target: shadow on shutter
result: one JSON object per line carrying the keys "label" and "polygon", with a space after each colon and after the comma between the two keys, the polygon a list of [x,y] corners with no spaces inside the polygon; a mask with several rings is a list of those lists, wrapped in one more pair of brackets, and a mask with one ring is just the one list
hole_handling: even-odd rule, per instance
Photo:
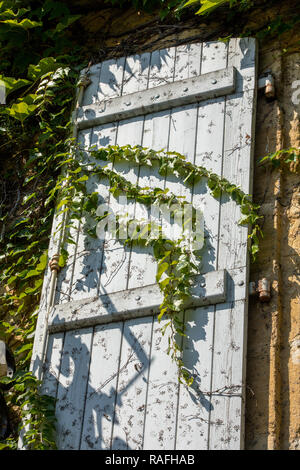
{"label": "shadow on shutter", "polygon": [[[201,269],[201,279],[205,278],[205,288],[201,285],[182,314],[187,326],[187,337],[183,341],[183,361],[195,378],[193,388],[189,390],[178,382],[178,370],[167,354],[167,337],[160,335],[165,319],[159,324],[154,314],[161,300],[160,293],[155,283],[156,265],[150,249],[124,247],[120,241],[106,238],[105,243],[84,234],[82,223],[70,230],[77,243],[68,245],[69,261],[58,277],[54,309],[48,313],[47,302],[50,274],[46,274],[36,334],[32,368],[37,375],[43,373],[43,391],[57,398],[58,442],[59,449],[243,449],[243,439],[248,283],[247,227],[238,225],[241,210],[234,202],[222,196],[218,201],[210,195],[203,181],[195,184],[192,192],[170,175],[163,177],[157,171],[118,161],[113,170],[124,173],[127,179],[142,186],[168,188],[177,195],[183,195],[204,213],[206,249]],[[83,146],[136,145],[180,152],[191,162],[204,166],[239,186],[245,193],[251,193],[256,91],[256,40],[244,38],[231,40],[226,44],[217,42],[186,45],[120,59],[107,61],[91,67],[91,83],[85,92],[78,116],[78,140]],[[87,182],[90,190],[99,192],[99,203],[105,201],[112,210],[118,210],[119,202],[109,192],[108,184],[91,179]],[[57,249],[57,241],[51,240],[50,257]],[[47,342],[46,358],[41,357],[45,338]],[[202,288],[207,300],[201,300]]]}

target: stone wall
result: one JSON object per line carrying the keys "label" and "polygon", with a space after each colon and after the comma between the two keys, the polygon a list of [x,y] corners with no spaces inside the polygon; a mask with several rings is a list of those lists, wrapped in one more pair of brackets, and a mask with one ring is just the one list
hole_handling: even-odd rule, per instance
{"label": "stone wall", "polygon": [[[251,269],[251,279],[256,280],[266,276],[271,282],[272,296],[270,303],[263,304],[254,299],[250,300],[248,342],[247,378],[248,390],[246,408],[246,444],[248,449],[261,449],[270,448],[295,449],[300,448],[300,404],[299,381],[300,349],[299,323],[300,311],[299,293],[300,249],[300,195],[299,174],[275,171],[255,165],[254,180],[254,200],[261,205],[261,213],[264,217],[263,226],[264,237],[258,261]],[[256,159],[275,150],[300,145],[299,120],[300,105],[292,103],[293,83],[300,78],[300,54],[295,51],[287,55],[283,53],[284,45],[291,44],[293,38],[285,37],[286,42],[274,42],[260,47],[259,66],[260,73],[268,69],[275,75],[276,100],[268,103],[263,96],[258,98],[255,155]]]}

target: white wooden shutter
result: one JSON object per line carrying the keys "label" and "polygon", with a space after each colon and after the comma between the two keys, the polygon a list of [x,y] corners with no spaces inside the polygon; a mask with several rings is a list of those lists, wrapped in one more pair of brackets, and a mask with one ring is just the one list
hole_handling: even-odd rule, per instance
{"label": "white wooden shutter", "polygon": [[[57,398],[58,444],[60,449],[239,449],[243,447],[243,434],[248,283],[247,227],[239,226],[240,208],[224,195],[218,201],[211,196],[203,180],[195,185],[192,191],[170,174],[165,180],[156,171],[120,162],[113,169],[125,173],[127,178],[141,186],[166,187],[176,194],[184,195],[195,204],[200,205],[204,213],[206,245],[197,301],[184,312],[188,335],[183,344],[183,360],[194,374],[198,392],[188,390],[178,382],[178,370],[166,353],[168,337],[160,335],[165,319],[159,324],[154,314],[159,304],[159,292],[155,285],[156,264],[149,248],[126,248],[118,241],[104,243],[88,237],[80,224],[72,232],[77,244],[66,247],[70,255],[67,266],[59,274],[54,308],[49,312],[47,308],[50,274],[46,273],[34,347],[33,371],[43,378],[43,391]],[[91,66],[91,83],[85,92],[78,116],[78,141],[87,146],[139,144],[149,148],[173,150],[184,154],[190,162],[204,166],[241,187],[244,192],[251,193],[256,89],[256,46],[254,39],[232,39],[227,43],[218,42],[190,44],[114,60]],[[99,202],[107,200],[113,209],[119,203],[109,193],[107,184],[91,179],[87,185],[99,193]],[[60,247],[58,234],[50,242],[49,257]]]}

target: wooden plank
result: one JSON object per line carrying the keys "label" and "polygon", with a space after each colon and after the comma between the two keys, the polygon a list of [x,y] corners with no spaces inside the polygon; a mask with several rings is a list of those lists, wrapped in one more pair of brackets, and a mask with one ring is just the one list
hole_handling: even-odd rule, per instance
{"label": "wooden plank", "polygon": [[187,44],[181,45],[176,48],[175,69],[174,80],[180,80],[195,77],[200,75],[201,70],[202,48],[202,43],[198,43],[194,44]]}
{"label": "wooden plank", "polygon": [[[122,289],[126,289],[128,278],[128,268],[130,252],[130,247],[124,245],[122,241],[111,238],[111,240],[106,242],[107,247],[104,250],[104,260],[102,264],[100,283],[100,293],[106,293],[115,292]],[[124,145],[128,144],[135,145],[141,143],[143,128],[143,119],[139,118],[133,118],[119,124],[117,140],[117,145]],[[115,172],[125,173],[128,180],[133,183],[137,182],[138,174],[138,165],[132,165],[129,167],[127,162],[119,162],[114,165]],[[116,213],[125,209],[115,197],[111,196],[109,208]]]}
{"label": "wooden plank", "polygon": [[[102,63],[97,95],[98,103],[106,99],[115,98],[122,95],[125,58],[107,60]],[[84,282],[89,285],[89,295],[94,295],[99,289],[101,270],[103,261],[104,241],[98,239],[92,242],[92,247],[96,249],[96,257],[93,256],[93,251],[90,252],[87,260],[85,261],[88,268],[86,273],[88,278]],[[116,142],[118,127],[117,123],[113,122],[105,126],[98,126],[94,129],[91,137],[90,146],[97,145],[97,148],[115,144]],[[109,185],[108,181],[103,181],[99,184],[97,184],[95,188],[98,192],[103,197],[102,201],[100,196],[100,202],[109,202],[110,197],[109,192]],[[85,243],[84,238],[80,238],[81,245]],[[78,268],[82,270],[82,268],[79,264]]]}
{"label": "wooden plank", "polygon": [[241,300],[230,303],[222,304],[216,306],[216,316],[212,378],[209,449],[220,449],[235,450],[243,448],[243,430],[244,388],[245,385],[243,381],[244,358],[246,346],[247,314],[247,306],[245,300]]}
{"label": "wooden plank", "polygon": [[43,382],[41,388],[41,393],[51,396],[56,398],[58,383],[59,374],[61,363],[61,359],[63,347],[64,337],[64,333],[54,333],[48,337],[47,353],[44,364],[44,369]]}
{"label": "wooden plank", "polygon": [[[175,113],[177,115],[178,123],[176,127],[178,138],[174,135],[174,128],[175,124],[174,119],[170,121],[170,112],[163,112],[147,115],[145,119],[143,138],[143,146],[157,150],[172,148],[175,141],[180,145],[179,152],[182,150],[189,155],[193,154],[192,144],[189,143],[192,136],[191,125],[192,115],[190,118],[189,106],[184,111]],[[155,86],[160,83],[159,79],[156,74],[156,70],[158,67],[154,65],[159,57],[168,56],[168,62],[162,65],[160,69],[160,77],[169,82],[198,75],[200,70],[201,46],[199,51],[199,45],[185,45],[160,54],[154,53],[152,60],[152,67],[150,71],[149,84],[149,88]],[[156,266],[156,262],[153,257],[151,248],[143,247],[138,246],[131,252],[130,267],[130,274],[128,287],[147,285],[155,282]],[[165,177],[158,174],[158,166],[154,165],[154,168],[141,167],[139,175],[139,185],[143,187],[157,187],[164,188],[165,184]],[[171,178],[174,183],[172,187],[175,191],[182,187],[174,178]],[[174,75],[170,74],[169,68],[173,69],[172,59],[175,61],[175,66]],[[159,219],[155,219],[153,214],[153,219],[155,223],[159,223]],[[150,210],[147,217],[151,217]]]}
{"label": "wooden plank", "polygon": [[[216,310],[212,367],[212,384],[211,392],[218,390],[224,391],[212,397],[212,409],[210,418],[211,422],[209,430],[209,449],[219,448],[230,449],[243,448],[245,373],[247,321],[247,304],[245,300],[237,301],[233,303],[216,306]],[[256,41],[245,38],[240,40],[231,40],[229,44],[229,54],[228,65],[235,65],[238,69],[237,84],[237,93],[226,98],[224,150],[222,175],[232,182],[238,185],[247,193],[251,189],[254,127],[256,92],[250,85],[256,73]],[[239,226],[238,221],[241,215],[239,207],[232,201],[224,197],[221,198],[219,240],[217,269],[225,265],[229,267],[244,267],[244,299],[248,299],[248,284],[249,256],[247,250],[248,228]],[[229,390],[229,396],[225,395]]]}
{"label": "wooden plank", "polygon": [[[86,225],[90,224],[90,227],[94,222],[91,217],[83,216],[78,235],[76,256],[73,268],[74,272],[73,276],[74,280],[70,301],[82,298],[92,297],[98,294],[98,290],[101,264],[103,255],[103,249],[104,241],[97,237],[96,239],[88,235],[86,231]],[[92,132],[90,136],[90,141],[85,144],[87,148],[93,145],[98,145],[98,147],[104,147],[115,142],[117,127],[116,122],[93,128]],[[108,180],[101,180],[101,183],[96,176],[90,176],[87,182],[86,187],[89,193],[98,192],[98,205],[109,202],[109,185]],[[100,162],[95,160],[96,166],[104,166],[107,162]],[[87,161],[93,160],[87,153]]]}
{"label": "wooden plank", "polygon": [[[217,174],[221,175],[222,167],[224,114],[225,105],[224,98],[219,98],[203,102],[199,104],[198,115],[197,134],[198,138],[197,141],[195,165],[203,166]],[[202,179],[193,187],[193,203],[194,207],[202,211],[204,218],[204,225],[205,247],[203,251],[202,268],[203,272],[216,269],[216,263],[218,244],[219,206],[219,200],[213,197],[208,189],[206,180]]]}
{"label": "wooden plank", "polygon": [[[183,359],[185,366],[194,374],[194,383],[192,389],[188,390],[180,385],[180,395],[176,449],[181,450],[187,449],[198,450],[213,448],[219,449],[219,441],[227,421],[222,409],[228,403],[220,402],[218,397],[220,392],[214,392],[212,397],[212,391],[217,390],[216,385],[212,381],[216,374],[221,373],[220,370],[213,370],[213,358],[217,347],[217,357],[233,349],[236,355],[239,351],[234,342],[225,338],[222,332],[224,327],[227,332],[228,313],[225,306],[238,304],[244,301],[245,295],[246,268],[228,271],[227,282],[227,303],[185,311],[186,331],[187,337],[183,341]],[[240,394],[240,389],[224,390],[225,394],[233,392]],[[243,319],[239,315],[235,318],[239,325],[243,325]],[[220,323],[220,318],[224,312],[225,318],[224,323]],[[224,372],[226,366],[218,368]],[[220,384],[221,393],[224,385]],[[216,323],[218,331],[214,331]],[[218,315],[216,321],[214,315]],[[217,367],[215,362],[214,367]]]}
{"label": "wooden plank", "polygon": [[56,415],[57,419],[57,438],[60,450],[79,449],[81,431],[84,411],[84,407],[88,377],[91,350],[92,334],[92,328],[85,329],[67,332],[65,338],[61,367],[59,377],[59,383],[57,397]]}
{"label": "wooden plank", "polygon": [[[128,287],[141,286],[151,284],[155,282],[156,268],[157,264],[153,256],[153,251],[151,247],[135,246],[130,255]],[[161,111],[163,112],[148,115],[145,117],[142,143],[143,147],[151,148],[155,150],[160,150],[167,147],[170,118],[170,111]],[[164,187],[164,176],[158,174],[158,165],[155,165],[151,168],[142,166],[139,171],[139,175],[138,184],[142,187]],[[158,219],[154,219],[155,223],[158,223]],[[147,215],[150,215],[149,210]]]}
{"label": "wooden plank", "polygon": [[[53,308],[49,321],[49,330],[53,332],[56,331],[62,331],[96,325],[99,324],[156,314],[159,312],[159,307],[163,300],[163,295],[157,283],[147,286],[134,288],[130,289],[102,295],[98,297],[83,299],[71,302],[66,305],[58,305]],[[214,304],[226,301],[227,285],[227,276],[225,271],[210,272],[205,275],[200,275],[195,277],[195,283],[191,290],[191,296],[186,299],[186,307]]]}
{"label": "wooden plank", "polygon": [[177,413],[178,391],[179,387],[177,366],[167,354],[168,344],[168,332],[162,336],[161,329],[165,324],[167,320],[163,320],[159,323],[155,318],[153,328],[152,345],[151,352],[146,409],[143,450],[169,450],[174,449],[175,443]]}
{"label": "wooden plank", "polygon": [[151,57],[151,53],[147,53],[126,57],[125,64],[122,95],[130,94],[134,92],[141,91],[147,89],[149,77],[149,68]]}
{"label": "wooden plank", "polygon": [[[43,374],[43,368],[42,366],[44,362],[46,351],[49,307],[49,295],[51,280],[51,271],[47,262],[47,265],[45,271],[40,303],[35,335],[30,369],[35,376],[39,379],[41,379]],[[54,254],[59,252],[61,244],[61,232],[60,228],[64,222],[65,216],[60,211],[54,215],[48,250],[48,259],[50,260]]]}
{"label": "wooden plank", "polygon": [[[142,448],[145,408],[149,362],[149,351],[151,344],[153,321],[152,316],[141,320],[126,321],[124,325],[124,339],[122,344],[121,363],[131,356],[136,360],[128,365],[125,370],[120,369],[118,392],[112,442],[112,449],[137,449]],[[129,289],[155,281],[156,266],[150,251],[139,246],[131,248],[128,269],[129,276],[126,284]],[[136,181],[140,186],[147,186],[156,182],[155,186],[163,184],[163,180],[156,171],[152,172],[147,168],[140,166]],[[169,124],[169,112],[166,120],[164,116],[147,116],[143,123],[143,136],[151,134],[153,127],[153,122],[166,125],[164,137],[168,134]],[[144,207],[135,203],[133,209],[136,218],[148,217]],[[164,126],[157,126],[157,136],[160,136],[164,130]],[[148,81],[147,86],[151,87],[153,83]],[[147,277],[146,273],[152,273]],[[148,74],[152,77],[149,70]],[[151,177],[151,183],[148,182]]]}
{"label": "wooden plank", "polygon": [[[247,194],[250,189],[250,167],[252,163],[253,142],[250,137],[254,135],[253,121],[251,113],[253,107],[254,91],[249,91],[242,94],[236,95],[227,100],[226,111],[224,155],[223,176],[240,187]],[[237,267],[246,265],[248,241],[248,227],[239,225],[238,222],[242,215],[239,206],[233,201],[223,196],[221,203],[219,257],[219,266]]]}
{"label": "wooden plank", "polygon": [[[76,260],[78,243],[79,232],[81,224],[78,220],[71,221],[68,219],[66,224],[67,226],[72,225],[65,229],[66,233],[64,238],[67,239],[69,238],[73,240],[73,243],[65,242],[63,248],[67,251],[68,255],[67,263],[58,274],[56,287],[55,300],[55,304],[67,302],[73,298],[72,293],[74,288],[73,283],[74,264]],[[80,131],[78,135],[78,142],[81,147],[85,148],[89,146],[91,130]],[[77,279],[77,273],[75,273],[75,279]]]}
{"label": "wooden plank", "polygon": [[112,449],[124,450],[129,449],[141,450],[143,443],[143,434],[147,384],[148,372],[150,364],[149,359],[152,335],[152,327],[153,317],[148,317],[143,319],[136,319],[127,321],[124,325],[119,377],[118,378],[118,387],[112,438]]}
{"label": "wooden plank", "polygon": [[[222,171],[222,164],[224,125],[225,99],[223,96],[215,99],[204,101],[199,104],[197,127],[197,144],[196,149],[195,164],[199,166],[203,166],[217,174],[221,175]],[[216,269],[216,264],[217,248],[218,242],[217,238],[219,219],[219,201],[212,196],[208,190],[206,180],[201,180],[193,187],[193,205],[200,208],[204,214],[205,226],[205,246],[202,263],[202,271],[205,272]],[[203,49],[201,67],[201,72],[204,73],[212,72],[226,66],[227,62],[227,48],[226,44],[217,42],[203,43]]]}
{"label": "wooden plank", "polygon": [[[101,269],[100,284],[99,290],[100,294],[107,292],[114,292],[127,287],[128,283],[129,262],[130,254],[130,247],[124,245],[122,241],[112,239],[105,244],[103,261]],[[134,145],[141,144],[144,125],[144,117],[139,117],[126,120],[119,123],[116,144],[121,146],[129,144]],[[131,59],[131,67],[136,74],[144,72],[142,81],[137,80],[134,73],[128,81],[125,75],[125,81],[122,86],[122,90],[127,94],[143,88],[147,88],[148,83],[149,55],[134,56],[134,60]],[[132,165],[128,170],[128,163],[124,162],[117,162],[114,166],[114,170],[121,173],[125,173],[129,181],[136,183],[138,179],[139,168],[138,165]],[[116,213],[119,211],[124,213],[124,208],[115,197],[111,196],[110,201],[110,208]]]}
{"label": "wooden plank", "polygon": [[[255,63],[256,53],[255,40],[244,39],[232,40],[229,45],[229,64],[239,65],[239,73],[247,76],[240,75],[238,92],[227,98],[225,120],[225,128],[223,176],[240,187],[246,193],[251,192],[252,172],[252,166],[254,146],[256,90],[248,85],[246,78],[255,76]],[[223,196],[221,201],[219,259],[219,267],[226,265],[228,268],[242,266],[246,266],[247,261],[248,227],[237,225],[241,215],[239,206],[233,201]]]}
{"label": "wooden plank", "polygon": [[124,71],[125,57],[116,59],[112,59],[102,62],[101,66],[101,70],[100,77],[97,94],[97,102],[100,102],[106,99],[121,96],[122,92]]}
{"label": "wooden plank", "polygon": [[[120,365],[128,363],[126,367],[120,367],[112,436],[112,449],[137,449],[141,448],[143,437],[144,413],[147,384],[146,378],[149,365],[149,351],[151,342],[153,318],[148,318],[125,321],[124,326]],[[130,64],[132,73],[130,82],[126,82],[126,69],[125,72],[123,92],[128,93],[138,90],[145,90],[149,85],[149,78],[151,54],[145,54],[134,57]],[[126,287],[137,287],[139,278],[139,264],[132,266],[132,256],[137,255],[138,249],[130,247],[127,267],[128,271]],[[140,175],[143,168],[135,168],[134,181],[141,184]],[[132,208],[135,219],[142,217],[139,210],[135,202]],[[140,141],[135,143],[142,143],[145,121],[143,117],[143,126],[141,130]],[[137,279],[131,272],[137,273]],[[134,142],[123,141],[125,144]]]}
{"label": "wooden plank", "polygon": [[176,47],[171,47],[162,50],[154,51],[151,54],[150,68],[149,77],[149,88],[153,88],[159,86],[163,84],[170,83],[174,81],[175,66],[176,54]]}
{"label": "wooden plank", "polygon": [[[204,74],[210,72],[214,72],[222,68],[227,66],[228,56],[228,45],[219,41],[211,41],[202,44],[202,50],[201,73]],[[239,62],[234,65],[239,66]]]}
{"label": "wooden plank", "polygon": [[[258,50],[257,40],[254,38],[246,38],[235,38],[230,40],[228,46],[228,65],[236,67],[238,70],[236,77],[236,93],[243,91],[255,90],[257,86],[257,72]],[[255,108],[254,113],[255,115]]]}
{"label": "wooden plank", "polygon": [[99,83],[101,68],[101,63],[97,64],[95,64],[90,67],[88,74],[89,78],[91,81],[90,85],[85,89],[83,96],[82,104],[80,105],[85,106],[90,105],[96,103],[98,100],[98,91]]}
{"label": "wooden plank", "polygon": [[[185,312],[185,321],[187,337],[183,339],[183,359],[188,369],[194,376],[193,390],[188,391],[185,386],[180,386],[176,449],[207,449],[208,443],[209,424],[211,405],[208,397],[202,393],[210,390],[214,324],[214,307],[199,307]],[[222,166],[224,115],[224,96],[199,103],[196,125],[197,129],[197,138],[194,164],[204,166],[217,174],[221,174]],[[213,272],[216,268],[216,253],[218,245],[217,237],[219,218],[219,201],[212,197],[209,193],[205,179],[194,184],[192,202],[194,206],[202,211],[204,218],[205,244],[201,266],[201,272]],[[203,43],[202,48],[201,73],[207,73],[227,66],[227,45],[218,43]],[[228,278],[232,279],[230,274]]]}
{"label": "wooden plank", "polygon": [[[142,445],[144,449],[167,448],[167,440],[172,440],[172,436],[166,437],[165,445],[160,446],[164,440],[162,422],[167,422],[163,418],[157,427],[153,427],[158,421],[157,416],[161,417],[160,412],[164,410],[164,403],[171,403],[173,397],[168,384],[164,389],[161,397],[157,385],[159,383],[161,374],[161,361],[156,361],[157,354],[160,348],[159,342],[161,338],[158,331],[160,326],[155,318],[152,328],[150,365],[149,365],[145,405],[145,416],[143,436],[143,443]],[[162,111],[162,112],[146,116],[144,129],[143,142],[143,146],[152,148],[155,150],[168,149],[169,140],[170,118],[171,114],[170,111]],[[151,56],[151,65],[149,77],[149,89],[158,86],[162,83],[170,83],[175,80],[176,58],[177,51],[174,47],[166,50],[154,52]],[[155,282],[155,276],[157,268],[152,256],[151,250],[143,249],[137,251],[132,253],[131,264],[131,268],[137,267],[136,271],[140,274],[140,278],[132,273],[133,281],[129,286],[142,285],[151,282]],[[147,168],[141,168],[139,183],[148,186],[164,187],[165,176],[159,175],[157,166],[151,169]],[[172,363],[170,367],[166,364],[169,373],[168,377],[172,381],[174,376],[176,382],[177,374],[177,370]],[[176,404],[171,404],[175,412],[173,419],[173,433],[175,433]],[[138,266],[143,266],[143,271],[141,274]],[[158,403],[161,398],[163,398],[162,402]],[[153,402],[157,402],[156,407]]]}
{"label": "wooden plank", "polygon": [[186,368],[194,375],[194,382],[192,387],[188,391],[185,386],[180,385],[176,450],[203,450],[207,448],[209,417],[211,406],[210,399],[203,392],[210,390],[212,349],[213,345],[214,305],[185,311],[185,315],[186,333],[187,337],[183,339],[183,361]]}
{"label": "wooden plank", "polygon": [[177,81],[167,85],[163,85],[144,91],[140,91],[117,98],[109,98],[99,104],[84,106],[78,109],[76,124],[79,129],[83,129],[117,120],[127,119],[133,117],[165,110],[194,103],[208,99],[226,95],[232,93],[235,89],[235,69],[230,67],[204,75]]}
{"label": "wooden plank", "polygon": [[[112,325],[105,325],[97,327],[95,329],[91,351],[91,361],[89,369],[89,378],[85,403],[81,402],[81,410],[84,410],[84,419],[81,436],[81,442],[76,449],[87,450],[111,449],[112,424],[114,417],[114,411],[118,376],[121,344],[121,339],[123,328],[122,323],[116,323]],[[121,369],[124,365],[125,364],[121,364]]]}
{"label": "wooden plank", "polygon": [[[176,445],[176,439],[178,415],[179,388],[177,368],[167,355],[162,364],[152,360],[150,368],[146,418],[144,444],[144,449],[173,449]],[[171,111],[168,149],[177,151],[185,155],[189,161],[194,162],[196,131],[197,107],[193,105],[174,109]],[[193,54],[187,53],[187,48],[177,48],[174,80],[187,77],[191,73],[197,76],[200,72],[201,48],[197,47],[197,51],[193,47]],[[168,331],[162,338],[160,328],[166,323],[165,319],[159,325],[156,319],[154,326],[152,353],[154,359],[160,348],[160,341],[165,350],[166,355]],[[172,175],[166,175],[165,186],[175,194],[184,196],[191,201],[191,191],[187,188]],[[168,374],[162,367],[168,368]]]}
{"label": "wooden plank", "polygon": [[[68,277],[67,273],[72,272],[71,278],[75,280],[71,287],[68,300],[72,300],[83,297],[91,297],[97,294],[99,286],[99,280],[101,263],[103,256],[103,241],[96,239],[96,240],[86,234],[84,227],[88,220],[84,217],[78,231],[76,247],[72,246],[68,247],[68,251],[74,252],[73,258],[70,257],[67,268],[61,273],[60,278],[62,283],[68,283]],[[96,75],[92,73],[92,91],[89,91],[87,100],[90,100],[89,96],[93,93],[94,99],[98,102],[102,99],[109,97],[115,97],[122,92],[122,85],[124,58],[116,61],[112,60],[103,62],[99,69],[98,74],[98,80]],[[78,138],[79,142],[84,149],[94,145],[100,147],[104,147],[110,144],[115,144],[117,129],[117,124],[113,122],[109,124],[98,126],[93,129],[88,131],[81,131]],[[99,204],[109,201],[109,183],[104,181],[98,182],[96,177],[91,177],[87,183],[87,190],[91,192],[96,191],[99,195]],[[87,161],[91,160],[90,156],[86,154]],[[97,166],[102,164],[97,161]],[[97,95],[95,99],[95,91]]]}

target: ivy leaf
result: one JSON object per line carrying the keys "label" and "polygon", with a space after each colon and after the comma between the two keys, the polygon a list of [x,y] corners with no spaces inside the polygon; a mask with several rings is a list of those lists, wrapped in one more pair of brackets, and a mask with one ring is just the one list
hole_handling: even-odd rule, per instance
{"label": "ivy leaf", "polygon": [[59,203],[56,208],[57,210],[57,211],[64,205],[69,203],[70,201],[70,199],[68,198],[64,198],[66,199],[62,199]]}
{"label": "ivy leaf", "polygon": [[40,275],[40,271],[39,271],[35,269],[33,270],[28,271],[28,272],[24,278],[25,279],[27,279],[34,276]]}
{"label": "ivy leaf", "polygon": [[37,107],[37,105],[33,104],[34,98],[35,100],[36,95],[32,94],[30,94],[21,99],[20,99],[10,107],[5,109],[4,113],[9,115],[11,117],[18,120],[23,124],[23,123],[30,115],[34,113],[34,112]]}
{"label": "ivy leaf", "polygon": [[163,316],[166,312],[167,311],[167,307],[166,307],[162,309],[161,309],[159,314],[157,318],[158,318],[158,321],[160,321]]}
{"label": "ivy leaf", "polygon": [[61,268],[65,266],[69,255],[68,256],[68,252],[63,248],[62,247],[61,252],[59,259],[59,265]]}
{"label": "ivy leaf", "polygon": [[23,87],[30,85],[31,83],[30,81],[23,79],[18,79],[11,77],[6,77],[0,74],[0,85],[5,87],[5,93],[6,97],[11,93]]}
{"label": "ivy leaf", "polygon": [[2,23],[12,27],[21,28],[26,30],[40,26],[44,25],[43,24],[42,22],[33,21],[28,19],[27,17],[19,22],[16,20],[11,19],[5,20],[0,20],[0,23]]}
{"label": "ivy leaf", "polygon": [[164,290],[169,283],[170,283],[171,279],[170,277],[166,277],[165,279],[159,282],[159,287],[160,285],[161,290]]}
{"label": "ivy leaf", "polygon": [[158,266],[156,277],[157,282],[159,281],[163,273],[168,269],[169,265],[168,263],[164,262],[162,264],[161,262]]}
{"label": "ivy leaf", "polygon": [[83,176],[79,178],[76,180],[75,181],[76,183],[83,182],[88,180],[88,176],[87,175],[83,175]]}
{"label": "ivy leaf", "polygon": [[[8,7],[5,11],[1,11],[0,16],[1,20],[3,19],[7,19],[18,18],[28,11],[30,10],[27,8],[22,8],[17,11],[17,13],[15,13],[9,8]],[[6,7],[5,6],[6,2],[4,1],[2,2],[0,2],[0,10],[4,10],[2,9]],[[7,4],[7,6],[11,6],[9,5]]]}
{"label": "ivy leaf", "polygon": [[43,253],[39,259],[39,263],[37,264],[36,269],[40,272],[44,271],[45,267],[46,268],[48,256],[46,251],[45,253]]}
{"label": "ivy leaf", "polygon": [[32,344],[30,343],[25,345],[24,345],[19,348],[16,349],[15,353],[18,355],[25,351],[33,349],[32,348]]}
{"label": "ivy leaf", "polygon": [[201,0],[201,4],[202,4],[201,8],[196,12],[196,14],[201,15],[207,14],[209,13],[218,7],[226,3],[228,3],[232,0]]}
{"label": "ivy leaf", "polygon": [[43,282],[43,279],[39,279],[35,281],[34,286],[35,287],[29,287],[25,288],[24,294],[23,292],[19,297],[20,299],[25,297],[29,294],[32,294],[38,291],[40,288]]}
{"label": "ivy leaf", "polygon": [[251,247],[251,252],[253,256],[259,251],[259,247],[258,244],[254,243]]}
{"label": "ivy leaf", "polygon": [[39,78],[48,73],[57,70],[61,65],[52,57],[48,57],[40,60],[38,64],[34,65],[29,65],[28,70],[28,76],[31,80],[35,81]]}
{"label": "ivy leaf", "polygon": [[60,32],[65,29],[80,18],[83,15],[70,15],[72,16],[67,16],[59,23],[57,25],[55,29],[55,32]]}
{"label": "ivy leaf", "polygon": [[17,278],[17,276],[15,275],[11,276],[7,281],[7,283],[8,285],[15,281]]}

